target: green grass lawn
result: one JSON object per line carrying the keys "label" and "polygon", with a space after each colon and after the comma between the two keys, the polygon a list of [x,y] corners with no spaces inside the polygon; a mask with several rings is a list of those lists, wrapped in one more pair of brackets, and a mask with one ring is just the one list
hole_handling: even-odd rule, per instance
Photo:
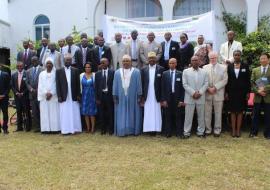
{"label": "green grass lawn", "polygon": [[[65,190],[72,189],[98,189],[105,190],[109,189],[122,190],[136,189],[140,190],[149,189],[159,190],[164,189],[206,189],[245,190],[270,189],[270,142],[261,137],[256,139],[248,139],[248,133],[244,133],[240,139],[232,139],[227,132],[219,138],[209,137],[202,139],[195,137],[185,140],[181,140],[174,137],[169,139],[160,136],[154,137],[143,136],[122,138],[111,136],[102,136],[97,133],[93,135],[89,134],[81,134],[72,136],[52,135],[45,135],[29,132],[12,133],[8,135],[0,135],[1,152],[0,157],[0,190],[27,189],[41,190],[46,189]],[[12,126],[10,131],[15,130]]]}

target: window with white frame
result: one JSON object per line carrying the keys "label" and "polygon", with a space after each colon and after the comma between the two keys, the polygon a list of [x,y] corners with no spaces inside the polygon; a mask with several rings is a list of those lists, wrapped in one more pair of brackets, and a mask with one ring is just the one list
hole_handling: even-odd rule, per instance
{"label": "window with white frame", "polygon": [[162,9],[159,0],[127,0],[127,17],[130,18],[150,17],[161,17],[162,15]]}
{"label": "window with white frame", "polygon": [[211,9],[211,0],[176,0],[176,1],[174,6],[173,15],[177,17],[178,16],[185,16],[202,14],[210,11]]}
{"label": "window with white frame", "polygon": [[40,41],[42,38],[46,38],[49,39],[50,37],[50,22],[48,17],[44,15],[40,15],[38,16],[37,16],[34,22],[35,34],[36,41]]}

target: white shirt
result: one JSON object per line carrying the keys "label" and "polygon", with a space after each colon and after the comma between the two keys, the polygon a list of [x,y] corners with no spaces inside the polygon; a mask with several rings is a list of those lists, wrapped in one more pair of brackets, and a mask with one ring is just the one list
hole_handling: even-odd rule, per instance
{"label": "white shirt", "polygon": [[238,78],[240,69],[239,68],[235,68],[234,70],[236,77],[237,78]]}
{"label": "white shirt", "polygon": [[164,48],[164,60],[169,60],[169,52],[171,41],[170,39],[169,41],[165,41]]}
{"label": "white shirt", "polygon": [[137,46],[136,48],[137,44],[137,40],[132,40],[131,43],[131,55],[132,59],[136,59],[138,58],[137,54],[138,56],[137,51]]}
{"label": "white shirt", "polygon": [[170,70],[170,78],[172,74],[172,93],[176,92],[175,91],[175,74],[176,70]]}
{"label": "white shirt", "polygon": [[264,68],[266,68],[265,71],[266,73],[268,70],[269,65],[268,65],[264,67],[262,65],[261,67],[261,74],[263,74]]}

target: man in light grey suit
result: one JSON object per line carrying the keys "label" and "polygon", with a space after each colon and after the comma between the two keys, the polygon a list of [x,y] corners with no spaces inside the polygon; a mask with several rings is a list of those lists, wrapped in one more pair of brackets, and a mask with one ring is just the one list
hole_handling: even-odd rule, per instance
{"label": "man in light grey suit", "polygon": [[122,37],[121,33],[116,33],[115,36],[115,41],[117,42],[110,47],[111,48],[112,58],[112,65],[111,67],[115,70],[116,70],[120,68],[122,68],[122,59],[123,57],[126,53],[126,47],[124,43],[122,41]]}
{"label": "man in light grey suit", "polygon": [[196,106],[197,115],[198,119],[197,136],[200,137],[204,137],[205,126],[204,115],[205,93],[208,87],[208,78],[207,74],[203,69],[199,68],[199,63],[200,65],[199,59],[196,55],[191,58],[191,65],[193,66],[183,71],[183,86],[185,90],[185,94],[184,103],[186,104],[185,109],[184,135],[185,138],[189,138],[190,136],[192,125],[193,117],[195,108]]}
{"label": "man in light grey suit", "polygon": [[132,66],[140,69],[141,67],[142,69],[142,64],[140,58],[140,47],[142,46],[142,42],[137,38],[138,36],[138,32],[137,30],[133,30],[131,33],[131,38],[133,38],[129,41],[128,41],[126,46],[127,54],[131,56],[132,60]]}
{"label": "man in light grey suit", "polygon": [[217,63],[218,54],[215,52],[210,52],[209,55],[210,64],[205,65],[203,68],[207,73],[208,75],[208,79],[209,83],[206,94],[205,113],[205,121],[206,129],[205,133],[206,135],[210,135],[212,131],[211,120],[212,122],[212,109],[214,105],[215,122],[214,129],[214,137],[219,137],[221,132],[222,112],[224,98],[225,86],[227,84],[228,78],[227,70],[227,66]]}
{"label": "man in light grey suit", "polygon": [[32,112],[34,124],[33,128],[35,128],[35,132],[39,132],[40,130],[40,118],[39,103],[37,99],[38,82],[39,76],[39,75],[43,70],[41,66],[39,66],[39,60],[37,56],[33,56],[31,59],[32,65],[32,67],[26,71],[26,85],[29,92],[29,97],[32,110]]}
{"label": "man in light grey suit", "polygon": [[148,64],[148,53],[151,52],[155,52],[156,54],[156,60],[158,63],[162,55],[162,49],[160,44],[155,41],[154,42],[155,36],[156,35],[152,32],[149,32],[147,36],[148,40],[148,42],[144,42],[140,49],[140,56],[143,66]]}
{"label": "man in light grey suit", "polygon": [[55,69],[59,69],[63,67],[64,67],[64,62],[62,54],[60,52],[56,51],[56,44],[54,43],[50,43],[49,45],[49,49],[46,53],[43,58],[43,61],[41,62],[45,63],[43,65],[43,69],[47,68],[46,67],[45,62],[46,59],[50,57],[51,59],[52,57],[53,63],[53,67],[54,65]]}

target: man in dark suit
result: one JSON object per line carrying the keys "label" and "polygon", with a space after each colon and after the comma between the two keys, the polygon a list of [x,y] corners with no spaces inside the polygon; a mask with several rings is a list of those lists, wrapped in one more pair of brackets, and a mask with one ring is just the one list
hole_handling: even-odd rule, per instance
{"label": "man in dark suit", "polygon": [[102,58],[100,62],[100,63],[102,69],[97,72],[95,76],[95,88],[96,92],[95,94],[96,98],[96,102],[99,107],[101,124],[101,134],[105,134],[108,131],[111,136],[114,132],[114,105],[113,101],[112,90],[114,75],[114,71],[115,70],[109,69],[109,62],[107,58]]}
{"label": "man in dark suit", "polygon": [[81,42],[76,44],[80,49],[81,47],[83,42],[82,41],[83,39],[87,39],[87,46],[90,50],[91,49],[95,46],[92,45],[94,44],[88,43],[88,38],[87,33],[81,33],[80,37],[81,41]]}
{"label": "man in dark suit", "polygon": [[169,69],[168,65],[169,59],[174,58],[178,59],[177,58],[177,54],[179,50],[179,43],[175,41],[171,40],[172,35],[171,34],[170,32],[166,32],[164,35],[165,41],[164,41],[161,43],[162,51],[163,52],[160,60],[160,65],[166,69],[164,70],[168,70]]}
{"label": "man in dark suit", "polygon": [[182,82],[182,72],[181,72],[177,70],[176,71],[177,61],[174,57],[169,60],[169,70],[164,72],[163,74],[162,81],[162,88],[161,97],[162,105],[165,109],[165,114],[166,118],[165,125],[165,133],[167,137],[171,137],[172,133],[172,129],[175,125],[176,129],[176,136],[181,137],[183,137],[183,126],[181,120],[181,112],[180,108],[184,106],[184,93],[185,93]]}
{"label": "man in dark suit", "polygon": [[18,52],[17,57],[17,61],[23,62],[24,66],[25,71],[26,70],[31,67],[31,58],[35,55],[37,54],[33,51],[29,49],[29,41],[23,41],[23,45],[24,49],[23,51]]}
{"label": "man in dark suit", "polygon": [[0,109],[2,110],[3,116],[3,125],[2,127],[0,122],[0,134],[2,129],[3,129],[4,134],[8,134],[8,102],[9,98],[10,82],[10,75],[7,73],[3,71],[1,71],[1,67],[2,67],[0,64]]}
{"label": "man in dark suit", "polygon": [[56,89],[59,103],[60,115],[60,119],[61,133],[64,134],[73,134],[82,131],[81,122],[80,112],[80,108],[79,103],[81,95],[80,90],[80,79],[79,70],[76,68],[71,66],[72,61],[72,57],[69,53],[64,57],[65,67],[60,69],[56,70]]}
{"label": "man in dark suit", "polygon": [[40,132],[40,118],[39,103],[37,99],[37,93],[38,87],[39,75],[43,69],[42,70],[42,66],[39,66],[39,61],[37,56],[33,56],[35,57],[32,57],[32,67],[26,71],[26,82],[27,88],[29,92],[29,98],[31,106],[34,124],[33,126],[35,127],[35,132]]}
{"label": "man in dark suit", "polygon": [[149,65],[145,66],[141,71],[142,89],[143,94],[142,95],[142,106],[144,106],[143,132],[146,132],[151,134],[155,136],[156,132],[161,132],[162,119],[161,110],[160,100],[161,98],[161,84],[162,74],[164,70],[164,68],[156,64],[156,53],[154,52],[149,52],[147,58],[148,56],[148,61]]}
{"label": "man in dark suit", "polygon": [[45,55],[49,48],[48,47],[48,39],[46,38],[42,38],[41,45],[42,46],[38,49],[37,50],[37,55],[39,59],[40,64],[45,64],[41,61],[43,61],[43,56]]}
{"label": "man in dark suit", "polygon": [[99,70],[100,66],[100,62],[101,58],[107,58],[109,62],[110,63],[111,63],[112,55],[110,47],[104,45],[105,42],[103,37],[99,37],[98,43],[99,41],[99,47],[94,48],[93,53],[93,63],[92,68],[93,72],[97,72]]}
{"label": "man in dark suit", "polygon": [[23,124],[24,126],[26,131],[30,131],[31,129],[31,116],[30,109],[29,96],[27,87],[26,82],[26,73],[24,69],[23,68],[23,63],[21,62],[17,62],[17,72],[16,72],[12,75],[11,82],[12,91],[13,91],[15,99],[17,114],[17,128],[16,132],[18,131],[22,131],[23,129]]}
{"label": "man in dark suit", "polygon": [[83,66],[84,68],[85,63],[90,62],[92,63],[93,62],[92,57],[93,57],[92,54],[93,53],[92,48],[89,48],[88,41],[88,39],[87,38],[83,38],[81,41],[80,46],[78,46],[80,50],[79,53],[80,54]]}

